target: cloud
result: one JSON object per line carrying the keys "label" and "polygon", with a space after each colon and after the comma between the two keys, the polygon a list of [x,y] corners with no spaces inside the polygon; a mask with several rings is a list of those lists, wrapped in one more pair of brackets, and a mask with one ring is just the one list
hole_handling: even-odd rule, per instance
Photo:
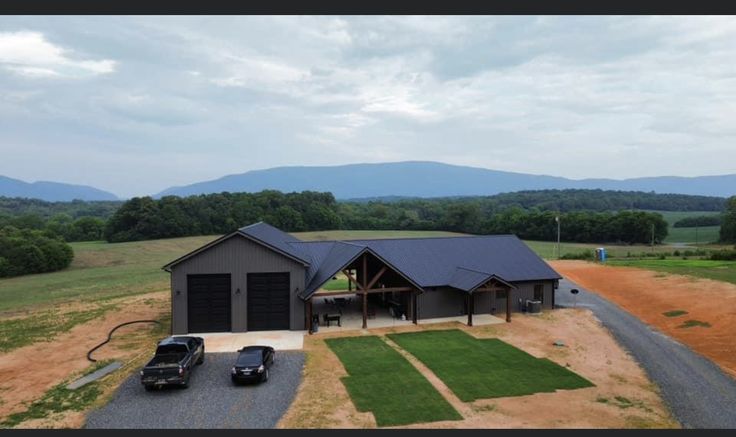
{"label": "cloud", "polygon": [[112,73],[116,66],[116,62],[108,59],[96,60],[75,59],[71,51],[50,43],[41,32],[20,31],[18,32],[0,32],[0,64],[7,70],[22,76],[33,77],[79,77]]}
{"label": "cloud", "polygon": [[[0,101],[0,173],[28,180],[53,177],[96,185],[123,195],[144,194],[204,179],[280,165],[320,165],[422,159],[576,178],[734,173],[736,130],[731,122],[736,116],[736,30],[730,17],[553,17],[376,16],[120,17],[38,17],[0,16]],[[96,159],[81,174],[78,152]],[[10,146],[33,149],[33,154],[11,151]],[[107,178],[113,166],[118,178]]]}

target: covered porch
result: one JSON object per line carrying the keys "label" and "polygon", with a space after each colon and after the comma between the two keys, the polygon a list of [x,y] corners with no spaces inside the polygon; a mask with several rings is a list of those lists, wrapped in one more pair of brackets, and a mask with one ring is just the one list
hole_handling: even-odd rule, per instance
{"label": "covered porch", "polygon": [[491,305],[487,310],[476,306],[477,297],[492,295],[493,302],[504,301],[507,322],[511,321],[511,306],[510,291],[514,286],[495,275],[458,268],[452,280],[452,288],[457,297],[465,300],[462,318],[458,313],[426,314],[421,323],[419,317],[422,310],[417,304],[417,296],[435,292],[425,290],[370,250],[365,250],[338,271],[346,278],[346,290],[331,290],[319,289],[306,300],[305,311],[305,324],[311,334],[314,324],[318,323],[319,329],[336,327],[349,329],[359,325],[361,330],[370,327],[381,327],[425,323],[438,323],[460,319],[469,326],[496,323],[503,320],[494,316],[495,306]]}

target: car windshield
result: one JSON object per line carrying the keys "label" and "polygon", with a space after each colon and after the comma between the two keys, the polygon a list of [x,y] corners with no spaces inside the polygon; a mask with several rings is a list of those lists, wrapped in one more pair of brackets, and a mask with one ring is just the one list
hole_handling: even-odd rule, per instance
{"label": "car windshield", "polygon": [[262,352],[259,350],[255,350],[251,351],[245,351],[240,353],[237,360],[236,365],[241,366],[258,366],[262,364]]}

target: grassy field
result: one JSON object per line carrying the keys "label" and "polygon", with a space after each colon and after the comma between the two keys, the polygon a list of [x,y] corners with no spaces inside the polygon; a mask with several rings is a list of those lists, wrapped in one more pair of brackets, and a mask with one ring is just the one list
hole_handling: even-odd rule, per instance
{"label": "grassy field", "polygon": [[665,243],[684,243],[701,245],[718,241],[720,237],[720,226],[709,226],[707,227],[694,227],[678,228],[670,227],[668,233]]}
{"label": "grassy field", "polygon": [[69,301],[90,303],[112,298],[164,290],[169,287],[169,274],[160,269],[164,264],[216,238],[215,236],[206,236],[124,243],[89,242],[71,243],[75,253],[75,257],[70,267],[64,270],[56,272],[30,275],[0,280],[0,314],[23,309],[35,309]]}
{"label": "grassy field", "polygon": [[459,233],[439,231],[422,231],[368,230],[335,230],[333,231],[299,232],[291,233],[298,238],[306,241],[327,240],[344,240],[367,239],[392,238],[411,238],[434,237],[457,236],[465,235]]}
{"label": "grassy field", "polygon": [[471,402],[480,399],[526,395],[541,392],[553,392],[558,389],[574,389],[594,386],[589,381],[547,359],[539,359],[498,339],[477,339],[462,331],[450,330],[416,332],[399,334],[388,334],[389,338],[416,357],[430,369],[464,402]]}
{"label": "grassy field", "polygon": [[668,258],[663,260],[657,259],[651,259],[631,260],[621,259],[611,260],[607,262],[610,265],[635,267],[670,273],[687,275],[711,279],[728,282],[736,284],[736,261],[716,261],[700,259],[694,259]]}
{"label": "grassy field", "polygon": [[329,347],[338,357],[350,376],[341,379],[358,411],[369,411],[373,413],[378,426],[392,426],[448,420],[459,420],[463,418],[420,373],[401,355],[376,336],[365,336],[330,339],[325,340]]}
{"label": "grassy field", "polygon": [[720,226],[701,227],[697,228],[697,240],[696,237],[696,227],[680,228],[673,228],[674,223],[684,218],[700,216],[708,216],[719,215],[721,212],[711,211],[649,211],[659,213],[669,223],[668,234],[664,242],[667,243],[686,243],[691,244],[695,243],[702,244],[710,243],[718,241],[719,237]]}

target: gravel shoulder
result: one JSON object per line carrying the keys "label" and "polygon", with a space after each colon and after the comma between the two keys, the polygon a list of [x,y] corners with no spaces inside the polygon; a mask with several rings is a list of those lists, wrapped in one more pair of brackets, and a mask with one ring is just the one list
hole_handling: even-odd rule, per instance
{"label": "gravel shoulder", "polygon": [[571,307],[576,303],[570,291],[573,287],[580,290],[576,300],[577,307],[589,308],[611,332],[619,342],[640,364],[654,383],[659,387],[662,397],[670,408],[674,416],[687,428],[736,428],[736,381],[721,370],[717,365],[678,342],[647,325],[615,304],[594,293],[587,290],[568,280],[562,279],[556,294],[556,305]]}
{"label": "gravel shoulder", "polygon": [[260,384],[234,386],[230,379],[230,370],[238,353],[208,353],[204,364],[194,370],[188,389],[170,388],[147,392],[140,383],[137,373],[128,378],[119,388],[109,403],[88,415],[85,427],[93,429],[106,428],[148,429],[157,428],[273,428],[290,405],[301,380],[304,358],[303,352],[287,351],[277,351],[276,359],[267,382]]}

